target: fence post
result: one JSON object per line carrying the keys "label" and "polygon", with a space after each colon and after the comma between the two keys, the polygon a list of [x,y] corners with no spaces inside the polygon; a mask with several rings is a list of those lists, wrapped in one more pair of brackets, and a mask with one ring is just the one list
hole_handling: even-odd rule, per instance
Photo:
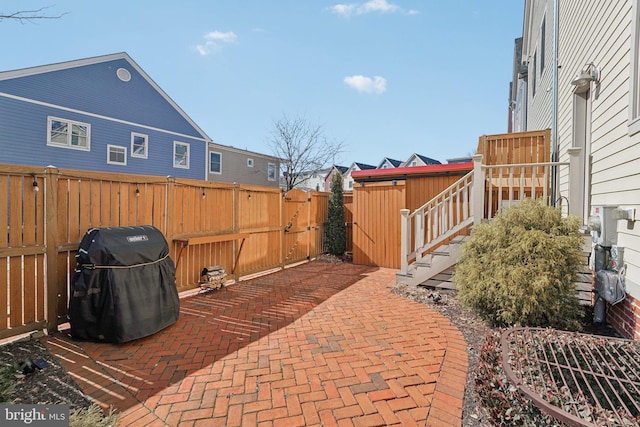
{"label": "fence post", "polygon": [[570,159],[568,179],[569,179],[569,188],[568,197],[569,201],[568,205],[568,214],[583,218],[584,196],[584,190],[582,187],[582,183],[584,178],[580,176],[581,167],[580,167],[582,148],[578,147],[572,147],[567,149]]}
{"label": "fence post", "polygon": [[[415,221],[415,240],[416,258],[416,262],[422,261],[422,248],[425,242],[425,228],[424,211],[421,210],[415,213],[414,217]],[[410,248],[411,235],[408,240],[406,245]],[[408,224],[409,228],[410,231],[410,224]]]}
{"label": "fence post", "polygon": [[172,214],[175,196],[175,178],[171,177],[167,177],[166,193],[165,198],[166,202],[165,207],[165,229],[166,237],[168,241],[171,246],[172,251],[175,255],[174,240],[176,218],[174,218]]}
{"label": "fence post", "polygon": [[285,204],[286,194],[284,188],[280,196],[280,227],[279,231],[280,241],[279,248],[280,254],[279,258],[280,268],[284,270],[285,264],[284,253],[285,237],[284,226],[285,228],[284,219],[284,208]]}
{"label": "fence post", "polygon": [[400,214],[401,212],[401,253],[400,274],[404,275],[408,275],[408,260],[409,248],[411,239],[409,233],[410,225],[410,221],[409,217],[410,209],[401,209]]}
{"label": "fence post", "polygon": [[484,215],[484,199],[485,191],[484,178],[482,168],[482,154],[477,154],[473,156],[473,163],[474,167],[473,174],[473,181],[471,199],[472,212],[474,220],[474,225],[481,223]]}
{"label": "fence post", "polygon": [[[232,221],[233,233],[239,233],[239,219],[240,193],[239,195],[240,188],[240,184],[235,184],[233,190],[233,205],[232,207],[233,217]],[[235,238],[232,242],[232,249],[234,258],[238,252],[238,242]],[[233,278],[236,284],[239,282],[239,278],[240,276],[238,271],[234,268],[233,274]]]}
{"label": "fence post", "polygon": [[59,291],[60,287],[67,285],[66,281],[62,283],[59,282],[58,249],[59,244],[58,239],[58,169],[54,167],[46,167],[44,176],[46,224],[46,260],[47,274],[46,278],[47,294],[47,330],[50,334],[58,331],[58,300],[61,294]]}
{"label": "fence post", "polygon": [[308,262],[311,258],[311,233],[312,235],[311,226],[311,207],[313,196],[312,198],[312,193],[310,190],[307,194],[307,202],[308,206],[307,211],[307,259]]}

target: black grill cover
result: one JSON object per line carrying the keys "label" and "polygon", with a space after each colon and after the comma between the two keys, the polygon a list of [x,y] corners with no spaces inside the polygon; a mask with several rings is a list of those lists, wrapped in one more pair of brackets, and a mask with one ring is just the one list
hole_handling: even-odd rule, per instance
{"label": "black grill cover", "polygon": [[169,256],[168,244],[161,232],[153,226],[91,228],[83,238],[76,256],[78,264],[73,277],[68,313],[73,337],[86,340],[122,343],[150,335],[174,323],[179,317],[179,301],[175,279],[175,264]]}

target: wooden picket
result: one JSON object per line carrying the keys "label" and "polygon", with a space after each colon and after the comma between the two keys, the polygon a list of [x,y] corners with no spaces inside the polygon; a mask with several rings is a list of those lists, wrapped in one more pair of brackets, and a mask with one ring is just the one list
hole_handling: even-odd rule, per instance
{"label": "wooden picket", "polygon": [[[75,255],[82,237],[90,228],[144,225],[153,225],[166,236],[172,257],[176,263],[176,282],[179,292],[197,288],[202,269],[211,265],[222,265],[230,279],[238,280],[241,276],[269,270],[317,256],[324,250],[324,229],[327,218],[328,194],[315,192],[299,194],[299,190],[285,195],[279,188],[230,184],[174,178],[10,165],[0,165],[0,192],[5,191],[6,197],[0,197],[0,226],[8,231],[0,234],[0,263],[5,266],[5,274],[0,274],[0,307],[6,308],[5,312],[0,311],[0,339],[44,328],[54,331],[59,323],[66,321],[68,294],[76,262]],[[295,229],[301,232],[293,252],[285,230],[290,221],[289,212],[299,210],[295,218]],[[305,206],[300,209],[300,200],[304,200]]]}

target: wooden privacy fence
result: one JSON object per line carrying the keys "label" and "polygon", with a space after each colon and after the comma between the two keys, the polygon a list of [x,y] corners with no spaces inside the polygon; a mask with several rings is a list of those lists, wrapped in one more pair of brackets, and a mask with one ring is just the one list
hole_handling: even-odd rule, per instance
{"label": "wooden privacy fence", "polygon": [[76,263],[75,254],[82,238],[89,228],[146,225],[153,225],[163,233],[169,244],[171,255],[176,264],[176,283],[179,291],[197,288],[203,267],[221,264],[230,277],[237,280],[242,276],[277,268],[312,258],[324,251],[324,231],[327,220],[329,193],[291,191],[284,195],[279,188],[217,183],[206,181],[161,177],[7,165],[0,165],[0,191],[7,195],[0,198],[0,226],[7,231],[0,234],[0,263],[7,268],[0,275],[0,306],[7,310],[0,314],[0,339],[46,327],[54,331],[60,321],[66,321],[69,288]]}
{"label": "wooden privacy fence", "polygon": [[343,193],[344,209],[345,216],[346,234],[346,252],[353,252],[353,193]]}
{"label": "wooden privacy fence", "polygon": [[490,219],[500,208],[504,207],[503,200],[508,207],[513,201],[521,200],[526,197],[539,199],[543,198],[545,202],[550,205],[556,201],[550,200],[551,194],[552,177],[555,173],[556,163],[551,163],[550,154],[550,129],[535,131],[493,135],[484,135],[479,138],[477,151],[482,157],[486,178],[485,216]]}
{"label": "wooden privacy fence", "polygon": [[[464,170],[429,172],[413,175],[401,175],[378,181],[369,181],[359,178],[358,185],[354,185],[351,209],[353,213],[352,246],[353,244],[353,263],[391,268],[400,268],[402,256],[401,247],[401,219],[399,212],[403,209],[416,210],[446,190],[469,170]],[[436,236],[428,237],[435,231],[431,226],[434,222],[424,223],[430,227],[422,227],[423,236],[419,242],[431,242]],[[428,211],[429,217],[444,216],[444,212],[435,208]],[[422,218],[428,214],[423,212]],[[453,208],[450,213],[455,213]],[[345,201],[345,212],[347,206]]]}

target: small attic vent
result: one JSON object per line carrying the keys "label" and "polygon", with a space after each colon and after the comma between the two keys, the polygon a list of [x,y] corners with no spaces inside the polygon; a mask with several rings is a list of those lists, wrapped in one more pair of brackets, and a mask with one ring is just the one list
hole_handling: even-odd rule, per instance
{"label": "small attic vent", "polygon": [[116,74],[119,79],[124,82],[129,82],[131,79],[131,74],[127,69],[123,68],[118,68],[116,72]]}

